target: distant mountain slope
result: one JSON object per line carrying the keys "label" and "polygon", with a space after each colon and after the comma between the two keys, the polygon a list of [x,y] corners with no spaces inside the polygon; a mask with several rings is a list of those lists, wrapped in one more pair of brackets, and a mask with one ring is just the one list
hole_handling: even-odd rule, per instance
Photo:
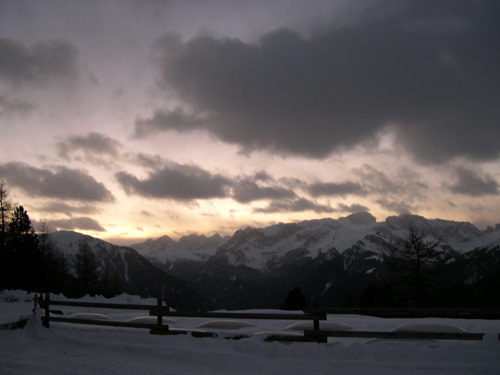
{"label": "distant mountain slope", "polygon": [[[368,283],[382,283],[385,277],[384,255],[394,244],[395,237],[406,238],[409,228],[426,233],[429,239],[440,239],[439,249],[449,258],[449,266],[443,276],[455,288],[448,293],[455,298],[459,298],[461,292],[456,288],[469,280],[469,286],[479,283],[481,289],[487,280],[498,280],[491,268],[500,261],[500,228],[482,232],[470,223],[435,219],[431,220],[415,215],[404,215],[389,217],[383,222],[377,222],[370,213],[363,212],[335,220],[331,219],[312,220],[286,224],[282,223],[263,228],[247,228],[236,231],[230,238],[214,240],[209,245],[206,237],[200,236],[195,251],[191,244],[184,246],[184,241],[177,241],[164,237],[134,246],[154,263],[171,274],[189,281],[198,292],[212,300],[217,308],[278,307],[292,288],[299,286],[318,304],[329,306],[348,305],[359,298]],[[473,287],[462,293],[472,293]],[[195,252],[205,257],[194,256]]]}
{"label": "distant mountain slope", "polygon": [[226,240],[217,234],[210,237],[193,234],[192,235],[184,236],[177,241],[173,240],[169,237],[165,235],[155,240],[150,239],[145,242],[129,245],[138,251],[144,256],[152,261],[162,263],[173,262],[179,260],[206,261],[210,257],[214,255],[218,247],[222,245]]}
{"label": "distant mountain slope", "polygon": [[224,239],[217,235],[210,238],[194,235],[175,241],[166,236],[131,246],[155,263],[172,265],[177,262],[193,261],[205,263],[211,256],[234,266],[240,265],[264,271],[285,260],[291,251],[301,251],[301,255],[313,259],[334,249],[341,254],[354,247],[374,252],[383,251],[385,246],[392,241],[394,236],[405,237],[410,227],[428,234],[429,238],[440,240],[441,248],[464,253],[479,247],[491,245],[500,242],[500,230],[495,230],[488,233],[481,231],[469,223],[436,219],[430,220],[414,215],[404,215],[388,217],[385,222],[378,222],[370,213],[362,212],[335,220],[330,218],[286,224],[282,223],[263,228],[247,228],[236,231],[232,237]]}
{"label": "distant mountain slope", "polygon": [[164,295],[171,306],[180,309],[204,309],[208,307],[208,302],[198,295],[188,283],[166,273],[153,265],[135,250],[129,247],[113,245],[102,240],[74,232],[66,231],[60,231],[49,234],[52,240],[68,261],[70,272],[74,273],[73,266],[74,258],[81,242],[86,242],[97,258],[99,272],[112,270],[113,274],[118,275],[121,288],[125,292],[147,296],[155,296]]}

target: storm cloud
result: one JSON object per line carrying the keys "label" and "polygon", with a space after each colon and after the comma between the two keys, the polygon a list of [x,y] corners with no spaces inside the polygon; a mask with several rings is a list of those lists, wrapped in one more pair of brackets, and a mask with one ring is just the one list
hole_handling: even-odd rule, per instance
{"label": "storm cloud", "polygon": [[79,205],[79,206],[67,204],[67,203],[59,201],[54,201],[56,202],[51,202],[37,208],[37,210],[42,212],[57,213],[63,213],[71,217],[73,213],[81,213],[86,214],[97,213],[99,210],[95,207],[88,205]]}
{"label": "storm cloud", "polygon": [[[253,201],[267,199],[275,200],[276,199],[292,199],[297,197],[294,191],[289,189],[277,186],[262,186],[255,183],[253,179],[245,178],[233,183],[232,193],[233,191],[233,199],[241,203],[247,203]],[[260,172],[259,176],[269,179],[270,177],[266,174],[264,175]]]}
{"label": "storm cloud", "polygon": [[177,35],[168,34],[157,43],[162,85],[173,91],[192,111],[160,109],[148,119],[137,119],[135,132],[137,136],[146,136],[161,130],[188,131],[203,129],[224,141],[239,145],[243,151],[264,150],[279,154],[323,158],[333,152],[362,144],[372,144],[378,132],[388,126],[396,134],[398,142],[421,163],[441,163],[458,156],[479,160],[497,159],[500,151],[499,143],[500,93],[500,22],[500,3],[492,1],[447,0],[436,3],[432,1],[400,1],[396,7],[391,1],[380,1],[377,8],[356,22],[318,32],[307,38],[290,29],[276,29],[262,36],[257,43],[203,35],[184,41]]}
{"label": "storm cloud", "polygon": [[324,183],[320,182],[311,184],[308,188],[308,192],[314,197],[323,196],[333,196],[356,195],[366,195],[366,192],[360,184],[355,182],[351,182],[347,182],[335,183]]}
{"label": "storm cloud", "polygon": [[398,214],[410,214],[413,212],[417,211],[417,208],[412,206],[406,202],[401,200],[390,199],[384,198],[380,198],[375,201],[381,206],[381,207],[389,211],[394,212]]}
{"label": "storm cloud", "polygon": [[49,228],[54,228],[58,230],[74,230],[72,229],[86,230],[102,232],[105,232],[106,230],[100,223],[93,219],[88,217],[75,217],[77,218],[62,219],[45,221]]}
{"label": "storm cloud", "polygon": [[482,174],[474,170],[462,167],[458,167],[455,172],[456,176],[456,183],[448,187],[453,193],[473,196],[495,195],[499,194],[499,183],[491,176]]}
{"label": "storm cloud", "polygon": [[13,84],[44,84],[50,82],[57,82],[62,80],[73,79],[78,76],[77,59],[77,50],[74,46],[67,42],[59,40],[41,41],[31,45],[27,45],[19,41],[5,38],[0,38],[0,80],[4,80]]}
{"label": "storm cloud", "polygon": [[103,184],[98,182],[91,176],[84,171],[69,168],[61,166],[57,166],[51,169],[37,168],[21,162],[11,162],[0,164],[0,178],[5,179],[9,185],[14,186],[23,190],[33,196],[93,202],[109,202],[114,200],[113,195]]}
{"label": "storm cloud", "polygon": [[385,196],[391,195],[417,197],[421,196],[422,192],[428,189],[428,185],[424,182],[419,174],[408,168],[401,168],[391,176],[384,172],[370,165],[366,164],[359,168],[353,169],[353,173],[359,177],[364,190],[372,194],[379,194]]}
{"label": "storm cloud", "polygon": [[312,211],[318,213],[330,213],[336,211],[332,207],[325,205],[318,204],[314,202],[304,198],[297,198],[299,199],[291,200],[273,201],[268,204],[268,206],[261,208],[254,208],[253,211],[257,213],[272,213],[289,212],[293,212]]}
{"label": "storm cloud", "polygon": [[120,144],[119,142],[105,135],[96,132],[92,132],[83,136],[71,136],[62,141],[58,142],[56,146],[59,156],[66,159],[69,159],[69,155],[77,151],[81,151],[87,155],[94,155],[96,156],[104,154],[112,156],[117,156],[119,152]]}
{"label": "storm cloud", "polygon": [[368,212],[369,208],[363,205],[359,204],[354,204],[348,205],[341,203],[340,202],[337,206],[337,210],[343,212],[353,213],[364,212]]}
{"label": "storm cloud", "polygon": [[162,198],[175,199],[187,201],[197,199],[223,198],[228,195],[228,188],[231,183],[229,179],[219,174],[213,174],[196,166],[179,164],[171,162],[159,169],[150,172],[147,178],[141,180],[135,176],[124,171],[119,172],[115,176],[117,180],[127,194],[137,194],[149,198]]}

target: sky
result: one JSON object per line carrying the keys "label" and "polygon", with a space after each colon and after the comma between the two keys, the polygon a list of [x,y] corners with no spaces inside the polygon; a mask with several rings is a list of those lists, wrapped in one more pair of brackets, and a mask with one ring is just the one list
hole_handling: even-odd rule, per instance
{"label": "sky", "polygon": [[252,1],[74,0],[0,0],[0,175],[13,202],[24,205],[36,226],[44,220],[52,230],[73,230],[124,244],[165,235],[175,238],[192,233],[231,235],[237,228],[328,217],[336,218],[367,210],[381,222],[388,216],[406,213],[458,221],[469,221],[483,229],[500,221],[500,2],[493,0]]}

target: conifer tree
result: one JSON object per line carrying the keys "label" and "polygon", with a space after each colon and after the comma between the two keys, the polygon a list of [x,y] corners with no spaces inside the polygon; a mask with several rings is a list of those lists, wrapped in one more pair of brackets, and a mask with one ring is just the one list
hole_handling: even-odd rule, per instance
{"label": "conifer tree", "polygon": [[388,253],[388,263],[389,271],[392,275],[394,285],[398,287],[401,293],[410,305],[422,306],[425,302],[426,289],[431,286],[432,282],[431,278],[433,268],[442,261],[440,254],[437,250],[440,240],[431,239],[427,232],[410,227],[408,231],[408,235],[404,238],[396,237],[393,238],[393,245]]}
{"label": "conifer tree", "polygon": [[97,291],[99,282],[99,278],[97,258],[86,241],[80,241],[79,248],[74,260],[74,265],[77,279],[78,287],[80,290],[81,294],[86,294],[95,295]]}
{"label": "conifer tree", "polygon": [[41,269],[43,260],[38,247],[37,237],[28,214],[23,206],[17,206],[12,213],[11,219],[8,225],[7,238],[6,242],[7,246],[9,262],[11,264],[8,279],[17,287],[29,290],[34,290],[41,291],[41,280],[42,276]]}
{"label": "conifer tree", "polygon": [[5,247],[6,236],[8,224],[8,216],[11,210],[11,204],[8,198],[8,192],[3,181],[0,181],[0,251]]}

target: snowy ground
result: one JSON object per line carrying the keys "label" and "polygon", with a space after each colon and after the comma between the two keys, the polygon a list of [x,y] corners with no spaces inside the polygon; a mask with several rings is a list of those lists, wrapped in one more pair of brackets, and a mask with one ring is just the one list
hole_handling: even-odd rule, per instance
{"label": "snowy ground", "polygon": [[[145,330],[72,325],[51,323],[51,329],[42,328],[38,318],[29,321],[23,330],[0,331],[0,374],[245,374],[295,374],[327,374],[500,374],[500,343],[492,339],[494,335],[488,335],[482,342],[438,341],[385,341],[369,344],[363,339],[340,339],[330,338],[328,344],[304,343],[289,344],[264,342],[265,335],[254,335],[260,331],[279,331],[295,321],[247,320],[257,325],[236,330],[203,328],[220,334],[218,338],[195,338],[188,336],[152,336]],[[386,319],[347,315],[343,316],[329,316],[327,321],[347,324],[358,330],[374,330],[387,331],[402,324],[443,324],[461,327],[471,332],[500,332],[500,321],[445,319],[430,318],[422,319]],[[17,302],[5,302],[5,294],[0,294],[0,323],[16,320],[21,316],[30,316],[33,305],[30,297],[17,292],[15,298]],[[97,312],[111,316],[113,320],[126,320],[148,314],[140,311],[106,310],[102,309],[62,308],[66,316],[78,312]],[[209,319],[176,317],[170,327],[195,328]],[[129,296],[119,296],[114,302],[155,303]],[[250,338],[237,341],[225,339],[236,334],[249,334]]]}

